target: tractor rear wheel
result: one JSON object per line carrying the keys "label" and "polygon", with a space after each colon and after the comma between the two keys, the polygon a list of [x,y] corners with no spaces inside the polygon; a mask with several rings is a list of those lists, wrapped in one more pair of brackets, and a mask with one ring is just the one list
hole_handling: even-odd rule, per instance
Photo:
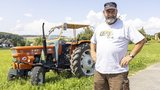
{"label": "tractor rear wheel", "polygon": [[31,84],[34,85],[40,85],[44,83],[45,81],[45,74],[44,70],[42,66],[36,66],[32,69],[31,76]]}
{"label": "tractor rear wheel", "polygon": [[79,45],[73,52],[71,57],[70,66],[71,70],[74,75],[78,77],[85,76],[89,76],[94,74],[94,63],[91,57],[90,52],[90,47],[88,43],[86,43]]}

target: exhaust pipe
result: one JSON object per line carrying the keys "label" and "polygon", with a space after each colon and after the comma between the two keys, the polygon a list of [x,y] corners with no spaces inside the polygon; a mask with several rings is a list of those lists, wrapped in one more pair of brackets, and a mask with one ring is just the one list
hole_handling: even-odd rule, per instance
{"label": "exhaust pipe", "polygon": [[44,26],[45,23],[43,23],[42,26],[43,38],[43,48],[45,60],[47,60],[47,50],[46,39],[45,35]]}

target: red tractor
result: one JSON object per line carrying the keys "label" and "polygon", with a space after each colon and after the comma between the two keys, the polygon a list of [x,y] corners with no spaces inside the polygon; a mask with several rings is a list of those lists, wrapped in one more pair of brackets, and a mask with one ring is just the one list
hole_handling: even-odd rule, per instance
{"label": "red tractor", "polygon": [[[43,36],[43,46],[28,46],[14,47],[10,50],[12,50],[13,61],[12,66],[9,71],[8,74],[8,80],[13,80],[18,77],[31,77],[31,81],[32,85],[36,85],[43,84],[45,81],[45,73],[51,70],[59,71],[63,70],[67,70],[71,72],[76,76],[79,77],[84,76],[88,76],[93,75],[94,71],[94,63],[91,57],[90,52],[90,41],[88,40],[78,40],[76,37],[76,31],[77,31],[84,28],[89,27],[89,25],[73,24],[64,23],[64,24],[51,28],[47,40],[46,39],[44,31],[44,22],[42,26]],[[65,34],[70,36],[69,38],[65,38],[67,37],[62,34],[67,31],[67,34]],[[71,32],[72,30],[73,32],[73,37],[71,37]]]}

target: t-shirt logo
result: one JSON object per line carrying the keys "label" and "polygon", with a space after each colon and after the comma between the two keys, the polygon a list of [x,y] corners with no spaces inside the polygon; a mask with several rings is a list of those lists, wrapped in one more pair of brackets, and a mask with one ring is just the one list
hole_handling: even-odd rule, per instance
{"label": "t-shirt logo", "polygon": [[113,36],[113,32],[110,30],[105,30],[100,32],[100,36],[104,36],[108,38],[108,39],[111,38],[112,40]]}

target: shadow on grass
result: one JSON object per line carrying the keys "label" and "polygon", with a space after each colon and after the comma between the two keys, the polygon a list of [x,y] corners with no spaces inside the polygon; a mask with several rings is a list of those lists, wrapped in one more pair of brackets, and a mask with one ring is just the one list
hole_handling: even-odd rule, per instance
{"label": "shadow on grass", "polygon": [[47,77],[45,81],[47,82],[45,83],[52,83],[50,82],[54,83],[58,82],[64,79],[74,78],[74,77],[71,72],[60,72],[62,73],[57,73],[56,75],[52,77],[52,76],[48,78]]}
{"label": "shadow on grass", "polygon": [[45,82],[48,83],[52,83],[50,82],[55,83],[61,80],[62,78],[58,76],[56,76],[54,77],[46,78]]}

